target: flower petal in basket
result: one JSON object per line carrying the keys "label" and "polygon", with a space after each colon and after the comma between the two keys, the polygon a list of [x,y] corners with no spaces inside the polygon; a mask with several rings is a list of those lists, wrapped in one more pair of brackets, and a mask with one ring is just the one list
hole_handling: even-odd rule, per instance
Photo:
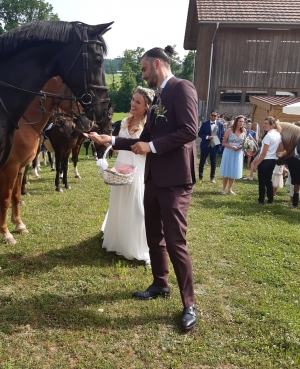
{"label": "flower petal in basket", "polygon": [[118,172],[122,174],[129,174],[134,172],[134,168],[130,165],[124,164],[119,165],[116,169],[117,171]]}

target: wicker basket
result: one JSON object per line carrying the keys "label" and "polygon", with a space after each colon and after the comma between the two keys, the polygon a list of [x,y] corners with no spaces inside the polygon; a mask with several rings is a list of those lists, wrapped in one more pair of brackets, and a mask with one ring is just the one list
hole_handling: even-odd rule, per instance
{"label": "wicker basket", "polygon": [[[107,168],[108,169],[103,170],[102,174],[104,181],[105,184],[115,186],[130,185],[132,182],[135,174],[137,170],[137,168],[135,164],[135,154],[133,157],[133,162],[132,167],[134,170],[132,173],[128,174],[122,174],[115,171],[113,171]],[[112,147],[113,146],[109,146],[106,150],[103,156],[103,160],[105,160],[107,154]]]}

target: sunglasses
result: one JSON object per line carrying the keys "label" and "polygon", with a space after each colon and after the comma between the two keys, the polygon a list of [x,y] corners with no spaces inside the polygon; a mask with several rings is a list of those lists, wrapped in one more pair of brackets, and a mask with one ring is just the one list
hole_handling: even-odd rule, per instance
{"label": "sunglasses", "polygon": [[217,115],[211,114],[212,117],[217,117]]}

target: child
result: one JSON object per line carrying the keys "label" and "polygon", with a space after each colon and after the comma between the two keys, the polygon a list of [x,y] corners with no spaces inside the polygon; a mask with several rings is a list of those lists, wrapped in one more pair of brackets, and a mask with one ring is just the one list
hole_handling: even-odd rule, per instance
{"label": "child", "polygon": [[273,196],[275,197],[277,193],[277,189],[280,188],[282,188],[284,184],[283,179],[283,173],[284,175],[287,171],[287,170],[284,165],[275,165],[275,167],[273,171],[272,179],[273,189]]}

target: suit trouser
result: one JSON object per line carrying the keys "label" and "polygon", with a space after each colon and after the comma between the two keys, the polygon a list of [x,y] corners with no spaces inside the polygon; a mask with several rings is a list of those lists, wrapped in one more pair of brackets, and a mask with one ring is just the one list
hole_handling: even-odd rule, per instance
{"label": "suit trouser", "polygon": [[199,178],[201,179],[203,178],[204,166],[207,158],[209,154],[210,156],[210,164],[211,168],[210,175],[210,179],[212,179],[215,177],[216,165],[216,160],[218,149],[217,145],[213,147],[209,147],[204,149],[205,148],[200,148],[200,152],[201,154],[200,158],[199,171]]}
{"label": "suit trouser", "polygon": [[260,203],[264,203],[265,197],[265,189],[267,189],[267,192],[268,202],[271,203],[273,202],[273,190],[272,177],[273,171],[275,167],[276,161],[275,159],[265,159],[259,164],[257,168],[258,172],[259,192],[259,196],[258,201]]}
{"label": "suit trouser", "polygon": [[145,184],[145,194],[144,198],[145,216],[146,233],[150,254],[152,273],[154,278],[153,285],[159,287],[167,287],[169,270],[168,263],[168,253],[173,266],[177,279],[183,304],[186,308],[194,305],[193,275],[191,262],[186,243],[186,237],[187,223],[186,219],[191,197],[193,185],[188,185],[168,187],[160,187],[156,185],[150,175]]}

